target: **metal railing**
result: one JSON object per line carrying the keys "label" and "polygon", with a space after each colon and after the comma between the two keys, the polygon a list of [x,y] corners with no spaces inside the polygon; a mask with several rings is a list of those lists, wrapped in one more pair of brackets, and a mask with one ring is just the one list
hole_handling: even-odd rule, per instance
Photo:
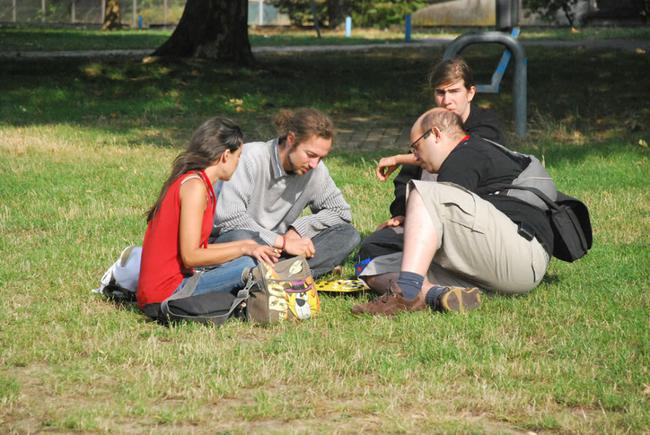
{"label": "metal railing", "polygon": [[[69,0],[65,1],[45,0],[0,0],[0,23],[33,24],[103,24],[105,9],[105,0]],[[121,0],[121,21],[123,25],[134,28],[142,26],[146,27],[154,27],[175,26],[180,19],[186,0]],[[288,17],[281,13],[266,0],[248,0],[248,7],[249,25],[281,25],[289,23]]]}

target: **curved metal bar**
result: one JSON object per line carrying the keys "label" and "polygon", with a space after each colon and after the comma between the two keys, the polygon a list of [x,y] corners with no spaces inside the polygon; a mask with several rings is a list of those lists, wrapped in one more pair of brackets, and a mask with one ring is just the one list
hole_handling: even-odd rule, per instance
{"label": "curved metal bar", "polygon": [[517,135],[523,137],[527,134],[527,60],[524,49],[520,42],[506,33],[491,31],[492,32],[474,33],[467,33],[459,36],[447,46],[443,56],[444,60],[452,58],[458,54],[469,45],[484,43],[496,43],[504,46],[513,54],[515,67],[513,89],[513,100],[515,120],[515,127]]}

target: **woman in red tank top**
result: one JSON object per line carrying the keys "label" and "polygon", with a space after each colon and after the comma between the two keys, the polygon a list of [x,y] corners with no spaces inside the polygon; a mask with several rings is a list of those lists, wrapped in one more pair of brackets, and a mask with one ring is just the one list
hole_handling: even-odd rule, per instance
{"label": "woman in red tank top", "polygon": [[243,144],[243,136],[239,127],[228,119],[215,117],[202,124],[194,133],[186,149],[175,159],[170,176],[164,184],[156,202],[149,211],[147,218],[148,224],[143,243],[139,282],[136,295],[139,306],[151,317],[157,317],[160,303],[183,286],[186,281],[194,272],[193,267],[220,265],[201,274],[194,294],[215,291],[229,291],[244,286],[241,277],[244,268],[255,266],[252,258],[270,263],[276,262],[280,253],[272,247],[261,245],[252,240],[244,240],[225,243],[208,244],[208,238],[213,226],[216,199],[212,185],[219,180],[228,181],[237,167]]}

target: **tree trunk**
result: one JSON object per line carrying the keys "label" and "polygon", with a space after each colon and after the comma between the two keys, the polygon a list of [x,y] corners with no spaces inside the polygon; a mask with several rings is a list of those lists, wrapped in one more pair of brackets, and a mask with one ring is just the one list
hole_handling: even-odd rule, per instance
{"label": "tree trunk", "polygon": [[341,0],[327,0],[327,4],[328,24],[330,29],[334,29],[342,22],[343,18]]}
{"label": "tree trunk", "polygon": [[254,61],[248,37],[248,9],[247,0],[187,0],[181,19],[173,33],[167,41],[154,52],[153,56],[182,58],[189,57],[203,58],[233,63],[241,65],[250,64]]}
{"label": "tree trunk", "polygon": [[105,0],[105,16],[104,21],[101,28],[103,30],[112,30],[121,28],[121,15],[120,0]]}
{"label": "tree trunk", "polygon": [[575,17],[573,12],[571,8],[571,5],[567,4],[567,2],[563,2],[562,7],[563,13],[564,11],[565,16],[569,22],[571,28],[575,27],[574,23]]}
{"label": "tree trunk", "polygon": [[311,12],[313,17],[314,27],[316,31],[317,35],[317,36],[320,40],[321,37],[320,28],[319,22],[320,20],[316,5],[315,0],[311,0],[310,4],[311,8]]}

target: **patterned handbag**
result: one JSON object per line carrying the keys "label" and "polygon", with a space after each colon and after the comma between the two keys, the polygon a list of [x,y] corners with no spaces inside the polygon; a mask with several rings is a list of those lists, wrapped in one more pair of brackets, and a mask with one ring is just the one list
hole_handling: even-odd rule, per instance
{"label": "patterned handbag", "polygon": [[299,256],[283,260],[273,265],[261,263],[249,271],[247,287],[249,291],[249,297],[246,303],[246,315],[249,320],[256,323],[273,323],[288,320],[305,320],[316,316],[320,311],[320,301],[309,266],[304,257]]}

